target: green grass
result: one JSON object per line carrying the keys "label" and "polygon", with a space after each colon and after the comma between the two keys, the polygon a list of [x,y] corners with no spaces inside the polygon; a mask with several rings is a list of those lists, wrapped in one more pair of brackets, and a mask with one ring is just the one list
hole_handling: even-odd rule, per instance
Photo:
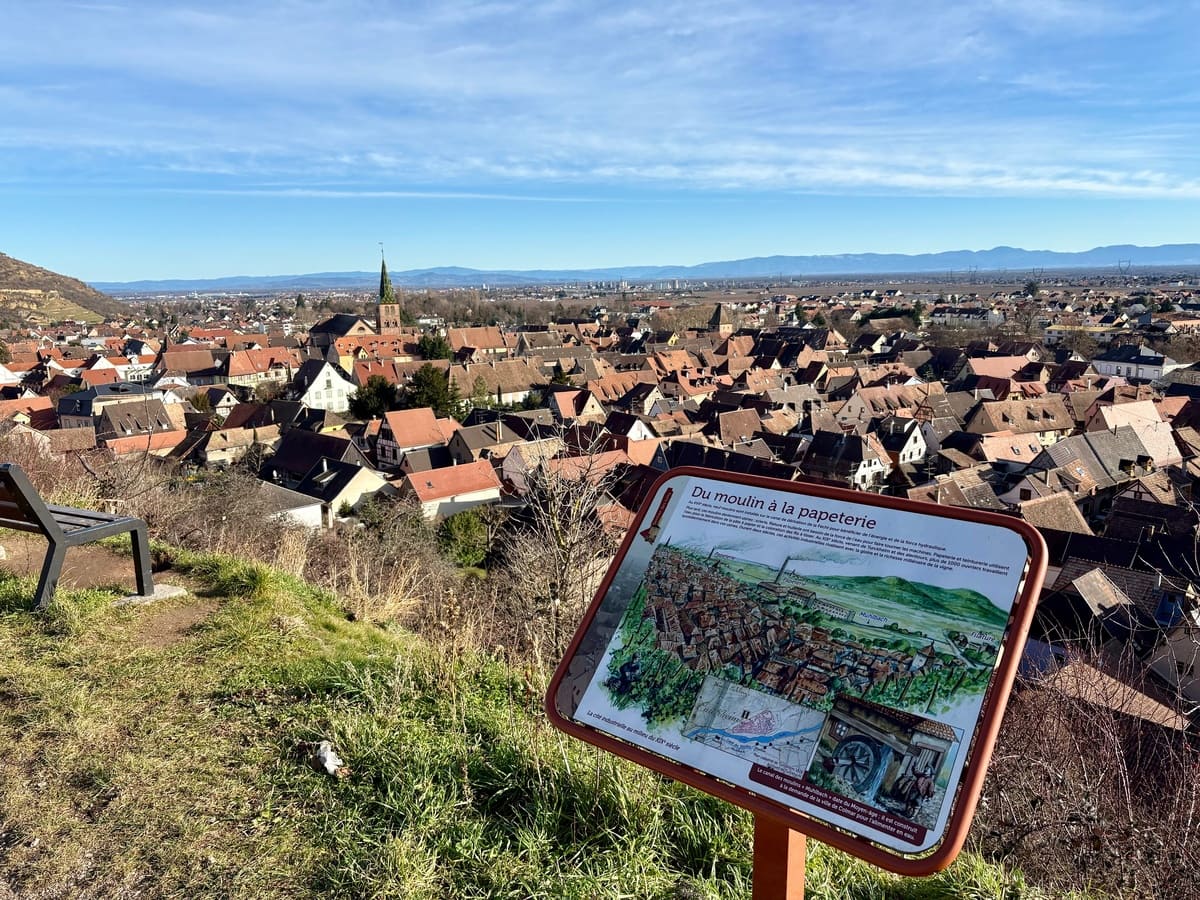
{"label": "green grass", "polygon": [[[170,642],[147,640],[147,629],[194,597],[150,607],[112,607],[113,591],[60,592],[44,614],[30,612],[31,580],[0,577],[0,748],[0,881],[19,895],[474,898],[749,898],[751,820],[740,810],[562,736],[541,712],[542,676],[515,671],[484,655],[455,653],[401,632],[347,620],[332,598],[271,569],[213,556],[183,556],[176,561],[218,605],[204,620]],[[1013,875],[966,856],[946,873],[929,879],[900,880],[814,843],[809,855],[810,898],[1031,898],[1044,896]],[[346,778],[334,778],[309,768],[301,747],[328,738],[350,769]]]}

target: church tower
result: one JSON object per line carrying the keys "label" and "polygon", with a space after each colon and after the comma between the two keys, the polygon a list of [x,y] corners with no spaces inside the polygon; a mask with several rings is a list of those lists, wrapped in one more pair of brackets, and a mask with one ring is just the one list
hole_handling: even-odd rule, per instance
{"label": "church tower", "polygon": [[714,332],[721,337],[726,338],[732,335],[734,331],[734,323],[724,304],[718,302],[709,323],[709,331]]}
{"label": "church tower", "polygon": [[401,323],[400,308],[386,266],[386,261],[382,259],[376,322],[378,334],[399,334]]}

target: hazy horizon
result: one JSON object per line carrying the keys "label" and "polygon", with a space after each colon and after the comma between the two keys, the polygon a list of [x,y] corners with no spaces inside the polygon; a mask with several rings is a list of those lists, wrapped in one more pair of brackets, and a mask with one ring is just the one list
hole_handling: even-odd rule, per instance
{"label": "hazy horizon", "polygon": [[1012,0],[939,3],[696,2],[643,5],[570,2],[393,5],[344,0],[327,3],[187,4],[52,1],[8,8],[0,38],[0,112],[7,126],[0,138],[0,252],[93,282],[370,269],[383,241],[393,268],[578,269],[707,262],[777,255],[932,252],[1002,246],[1072,252],[1110,244],[1154,245],[1196,242],[1200,207],[1199,122],[1192,4]]}
{"label": "hazy horizon", "polygon": [[[388,271],[398,285],[413,273],[447,272],[458,277],[447,281],[445,286],[462,286],[474,276],[511,276],[511,280],[497,285],[516,284],[515,279],[526,276],[546,276],[543,281],[586,279],[647,281],[678,279],[690,281],[743,279],[758,280],[780,277],[820,280],[847,278],[867,280],[899,277],[907,281],[926,275],[941,279],[957,270],[965,278],[1006,278],[1011,281],[1031,276],[1031,265],[1046,272],[1120,273],[1118,263],[1126,263],[1140,275],[1148,271],[1175,269],[1200,271],[1200,244],[1187,244],[1194,252],[1186,257],[1176,253],[1169,262],[1144,262],[1158,247],[1119,247],[1123,251],[1141,259],[1097,259],[1106,248],[1090,248],[1077,254],[1094,261],[1056,263],[1048,258],[1054,251],[1026,250],[1022,248],[998,247],[985,250],[947,250],[935,255],[961,257],[978,254],[977,261],[984,261],[1003,251],[1029,255],[1031,259],[991,265],[971,265],[969,260],[954,258],[952,267],[922,268],[920,264],[931,260],[929,253],[902,258],[909,263],[896,264],[896,254],[881,254],[876,267],[838,269],[834,262],[845,260],[848,267],[859,263],[864,254],[838,254],[814,258],[828,261],[823,266],[809,267],[805,271],[780,268],[780,261],[802,257],[752,257],[740,260],[707,260],[693,267],[663,263],[631,264],[586,269],[578,268],[552,269],[548,268],[479,270],[471,267],[453,266],[402,269],[391,266]],[[378,268],[309,272],[234,273],[208,278],[162,278],[90,283],[103,289],[179,283],[182,287],[211,283],[214,287],[244,285],[266,288],[265,281],[278,280],[283,285],[318,279],[329,280],[329,287],[376,286]],[[417,283],[433,286],[434,282],[426,280]],[[1045,253],[1046,259],[1032,258]],[[333,284],[339,276],[346,280]]]}

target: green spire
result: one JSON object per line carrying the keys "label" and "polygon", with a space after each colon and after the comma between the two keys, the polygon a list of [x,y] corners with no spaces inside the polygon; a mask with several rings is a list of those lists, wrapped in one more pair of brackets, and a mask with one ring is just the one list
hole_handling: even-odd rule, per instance
{"label": "green spire", "polygon": [[381,270],[379,294],[379,304],[396,304],[396,299],[395,294],[386,266],[386,261],[382,261],[381,266]]}

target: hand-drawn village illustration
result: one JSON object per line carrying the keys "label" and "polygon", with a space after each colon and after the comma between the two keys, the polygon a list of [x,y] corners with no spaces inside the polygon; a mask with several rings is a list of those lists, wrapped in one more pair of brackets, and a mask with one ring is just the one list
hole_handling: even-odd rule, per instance
{"label": "hand-drawn village illustration", "polygon": [[[771,564],[689,544],[672,545],[669,538],[656,546],[615,634],[602,682],[609,702],[617,709],[637,708],[649,727],[675,726],[684,737],[931,828],[937,819],[963,734],[937,717],[963,705],[979,704],[989,683],[1008,615],[977,590],[944,588],[885,575],[805,575],[802,557],[789,556]],[[858,571],[879,571],[879,561],[864,559]]]}

